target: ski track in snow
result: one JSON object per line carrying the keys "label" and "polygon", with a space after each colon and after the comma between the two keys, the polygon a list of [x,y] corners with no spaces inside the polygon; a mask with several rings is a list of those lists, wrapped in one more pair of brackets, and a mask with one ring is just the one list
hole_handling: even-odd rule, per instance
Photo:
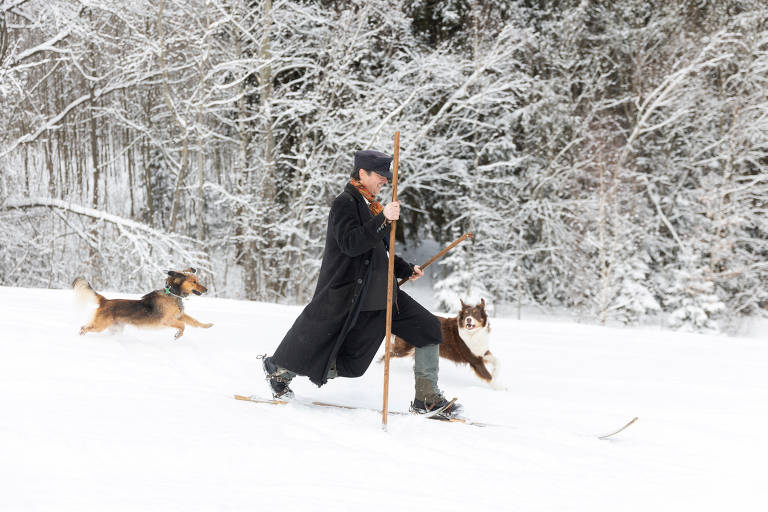
{"label": "ski track in snow", "polygon": [[[268,395],[257,355],[272,352],[302,308],[195,296],[186,302],[186,310],[198,320],[216,324],[209,330],[190,328],[176,341],[173,329],[141,330],[128,327],[120,333],[77,335],[87,313],[75,307],[72,291],[0,288],[0,511],[206,511],[273,510],[486,510],[533,511],[765,510],[768,499],[764,466],[768,453],[768,342],[758,338],[693,335],[660,330],[600,327],[563,321],[492,318],[491,350],[500,358],[507,391],[493,391],[468,369],[442,360],[440,385],[448,397],[458,396],[469,418],[504,426],[483,428],[390,415],[387,432],[382,430],[380,413],[257,404],[233,400],[233,393]],[[337,379],[320,389],[300,377],[292,387],[304,399],[370,407],[382,406],[383,366],[375,362],[361,379]],[[391,410],[407,410],[413,389],[412,359],[392,360],[389,401]],[[596,437],[619,428],[636,415],[638,422],[608,441]],[[109,298],[131,295],[103,292]]]}

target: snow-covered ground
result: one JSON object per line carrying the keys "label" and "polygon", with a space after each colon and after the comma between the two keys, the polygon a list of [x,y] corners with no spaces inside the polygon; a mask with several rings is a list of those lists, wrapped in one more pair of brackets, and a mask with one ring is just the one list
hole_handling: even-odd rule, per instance
{"label": "snow-covered ground", "polygon": [[[232,394],[267,394],[257,354],[271,353],[301,308],[212,298],[190,298],[186,307],[191,316],[216,323],[209,331],[191,328],[176,342],[171,329],[143,331],[127,327],[121,334],[77,335],[84,313],[75,308],[71,291],[0,288],[0,511],[260,511],[355,510],[664,511],[709,510],[764,511],[768,505],[768,442],[768,340],[682,334],[654,329],[615,329],[544,319],[533,321],[493,318],[491,347],[501,360],[508,391],[493,391],[466,368],[443,362],[440,383],[448,396],[458,396],[470,418],[500,425],[483,428],[425,420],[410,416],[390,416],[388,432],[382,431],[379,413],[317,409],[298,405],[274,406],[235,401]],[[303,378],[292,385],[299,397],[378,408],[382,400],[383,367],[376,362],[360,380],[338,379],[319,389]],[[405,411],[412,396],[411,360],[395,360],[390,373],[390,407]],[[610,441],[597,440],[597,436],[614,430],[636,415],[639,421]]]}

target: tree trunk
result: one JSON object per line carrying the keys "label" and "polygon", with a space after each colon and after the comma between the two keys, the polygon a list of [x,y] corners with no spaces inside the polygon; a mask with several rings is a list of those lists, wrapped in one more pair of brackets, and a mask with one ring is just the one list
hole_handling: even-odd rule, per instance
{"label": "tree trunk", "polygon": [[[204,201],[204,174],[205,156],[204,152],[205,142],[202,129],[204,120],[204,103],[205,95],[201,95],[200,102],[198,106],[198,117],[197,122],[198,144],[197,164],[198,170],[198,185],[196,209],[197,225],[197,239],[202,242],[205,236]],[[208,29],[210,23],[208,9],[210,3],[206,0],[204,7],[205,33],[205,41],[206,47],[205,56],[200,63],[199,70],[200,89],[205,89],[205,72],[207,67],[210,45],[207,40]]]}
{"label": "tree trunk", "polygon": [[175,231],[177,213],[179,206],[181,185],[185,177],[188,160],[189,129],[186,123],[182,121],[172,101],[168,84],[168,79],[164,48],[165,44],[163,25],[163,20],[164,0],[161,0],[159,4],[157,22],[158,42],[160,50],[159,54],[162,78],[162,88],[163,94],[169,113],[172,117],[183,134],[181,163],[179,168],[172,202],[171,217],[169,228],[170,231]]}
{"label": "tree trunk", "polygon": [[[235,261],[243,267],[243,283],[245,291],[245,298],[251,300],[259,298],[258,289],[258,248],[244,240],[249,236],[249,215],[244,207],[238,205],[235,215],[235,234],[237,241],[236,246]],[[245,95],[246,97],[247,78],[242,83],[242,90],[238,100],[237,123],[239,135],[239,147],[233,179],[239,195],[252,197],[253,189],[253,180],[248,166],[250,143],[250,135],[248,123],[248,110]],[[236,54],[238,58],[244,58],[243,35],[234,27],[234,38],[236,42]]]}
{"label": "tree trunk", "polygon": [[100,171],[98,153],[98,148],[95,113],[95,108],[96,102],[94,94],[94,87],[89,84],[89,92],[91,96],[90,105],[91,106],[89,123],[90,129],[90,135],[91,155],[93,171],[93,187],[92,206],[98,209],[99,205],[99,193]]}
{"label": "tree trunk", "polygon": [[125,134],[125,143],[127,148],[126,153],[126,164],[129,182],[130,208],[130,219],[136,219],[134,188],[134,166],[133,154],[134,150],[132,146],[130,146],[130,131],[127,127],[124,132]]}

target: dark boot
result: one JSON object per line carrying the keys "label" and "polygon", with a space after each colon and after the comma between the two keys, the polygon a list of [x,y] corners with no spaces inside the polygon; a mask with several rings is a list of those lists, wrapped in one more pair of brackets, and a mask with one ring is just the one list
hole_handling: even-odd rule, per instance
{"label": "dark boot", "polygon": [[[411,412],[419,414],[426,414],[434,411],[446,406],[449,402],[433,382],[427,379],[416,378],[416,395],[410,407]],[[437,416],[449,419],[460,416],[463,411],[463,407],[458,402],[454,402]]]}
{"label": "dark boot", "polygon": [[294,398],[294,394],[288,385],[296,374],[289,370],[281,368],[274,363],[271,359],[271,357],[263,356],[263,367],[267,381],[268,381],[272,392],[273,398],[277,400],[286,400]]}

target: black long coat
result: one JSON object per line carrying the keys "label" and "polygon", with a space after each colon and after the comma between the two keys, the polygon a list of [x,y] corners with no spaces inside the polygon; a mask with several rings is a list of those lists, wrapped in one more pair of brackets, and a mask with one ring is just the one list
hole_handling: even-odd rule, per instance
{"label": "black long coat", "polygon": [[[327,380],[328,371],[351,328],[355,325],[361,305],[361,300],[365,295],[372,271],[371,261],[374,247],[383,242],[387,247],[390,230],[382,212],[373,217],[367,204],[360,194],[351,184],[347,184],[344,191],[334,200],[329,214],[325,247],[317,285],[311,302],[305,307],[272,356],[273,363],[307,377],[314,383],[321,387]],[[413,266],[395,255],[395,275],[397,279],[410,277],[413,272]],[[383,334],[371,337],[371,343],[381,343]],[[343,375],[350,377],[361,376],[359,375]]]}

